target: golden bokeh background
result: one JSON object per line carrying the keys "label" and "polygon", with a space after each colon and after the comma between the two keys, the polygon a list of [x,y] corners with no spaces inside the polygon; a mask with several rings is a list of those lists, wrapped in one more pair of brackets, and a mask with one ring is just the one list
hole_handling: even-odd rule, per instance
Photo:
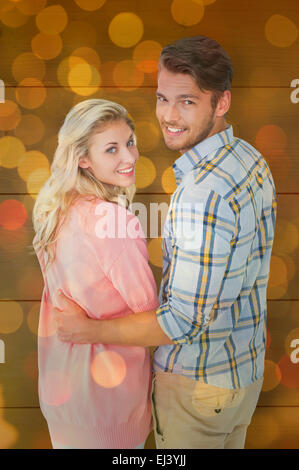
{"label": "golden bokeh background", "polygon": [[[299,138],[298,127],[299,105],[291,101],[291,82],[298,77],[299,38],[299,10],[295,0],[250,0],[165,0],[161,1],[105,0],[73,0],[57,2],[49,0],[0,0],[0,22],[1,78],[5,85],[5,102],[0,104],[0,241],[1,260],[0,329],[1,349],[5,344],[5,362],[0,364],[0,448],[51,448],[47,427],[40,410],[37,392],[37,326],[43,282],[39,266],[29,247],[33,237],[32,210],[39,189],[47,178],[57,141],[57,133],[67,112],[76,103],[90,97],[111,99],[124,105],[136,123],[137,140],[141,156],[136,170],[137,202],[145,204],[149,209],[151,203],[167,204],[176,185],[171,166],[177,156],[165,148],[155,116],[155,89],[158,57],[163,46],[181,37],[202,34],[216,39],[230,54],[235,70],[232,92],[232,105],[227,120],[233,124],[235,134],[248,141],[259,149],[268,161],[275,180],[278,197],[278,220],[272,259],[268,295],[267,345],[264,386],[246,439],[246,448],[299,448],[299,364],[291,362],[292,342],[299,337]],[[117,386],[125,377],[126,369],[121,357],[109,358],[116,363],[117,374],[110,377],[110,371],[99,373],[106,358],[98,355],[90,372],[97,384],[108,387]],[[158,286],[161,278],[161,230],[156,238],[148,239],[150,261]],[[56,380],[61,390],[61,401],[67,400],[71,392],[70,383],[54,373],[48,380]],[[155,448],[152,433],[146,442],[146,448]]]}

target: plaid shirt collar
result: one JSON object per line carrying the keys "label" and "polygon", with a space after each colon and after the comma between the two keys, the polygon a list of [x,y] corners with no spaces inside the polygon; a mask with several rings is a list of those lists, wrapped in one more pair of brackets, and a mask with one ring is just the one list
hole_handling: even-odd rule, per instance
{"label": "plaid shirt collar", "polygon": [[215,134],[205,139],[190,150],[186,152],[180,157],[176,160],[172,167],[173,167],[177,185],[181,182],[183,176],[194,168],[204,157],[222,147],[232,142],[234,138],[233,133],[233,129],[230,124],[225,130]]}

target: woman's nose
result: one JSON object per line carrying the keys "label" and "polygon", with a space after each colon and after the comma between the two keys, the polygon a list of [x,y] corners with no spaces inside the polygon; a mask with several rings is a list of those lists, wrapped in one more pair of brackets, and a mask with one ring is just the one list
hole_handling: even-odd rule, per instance
{"label": "woman's nose", "polygon": [[122,153],[122,162],[127,163],[133,163],[137,160],[138,156],[138,151],[132,152],[131,148],[129,147],[125,147]]}

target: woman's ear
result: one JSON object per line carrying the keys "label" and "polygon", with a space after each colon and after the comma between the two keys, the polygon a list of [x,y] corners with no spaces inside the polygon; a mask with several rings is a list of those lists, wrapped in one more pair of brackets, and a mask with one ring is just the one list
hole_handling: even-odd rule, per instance
{"label": "woman's ear", "polygon": [[79,163],[78,164],[79,167],[84,168],[88,168],[90,167],[90,163],[89,159],[85,157],[85,158],[80,159]]}

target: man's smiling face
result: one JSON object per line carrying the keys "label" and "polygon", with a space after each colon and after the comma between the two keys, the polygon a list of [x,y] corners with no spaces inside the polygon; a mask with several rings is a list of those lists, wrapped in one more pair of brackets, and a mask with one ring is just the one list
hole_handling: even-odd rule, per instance
{"label": "man's smiling face", "polygon": [[175,73],[168,71],[165,67],[161,67],[158,77],[156,112],[163,134],[166,146],[172,150],[184,152],[190,149],[209,136],[215,134],[216,124],[216,111],[212,108],[211,103],[212,91],[201,91],[193,78],[189,74]]}

